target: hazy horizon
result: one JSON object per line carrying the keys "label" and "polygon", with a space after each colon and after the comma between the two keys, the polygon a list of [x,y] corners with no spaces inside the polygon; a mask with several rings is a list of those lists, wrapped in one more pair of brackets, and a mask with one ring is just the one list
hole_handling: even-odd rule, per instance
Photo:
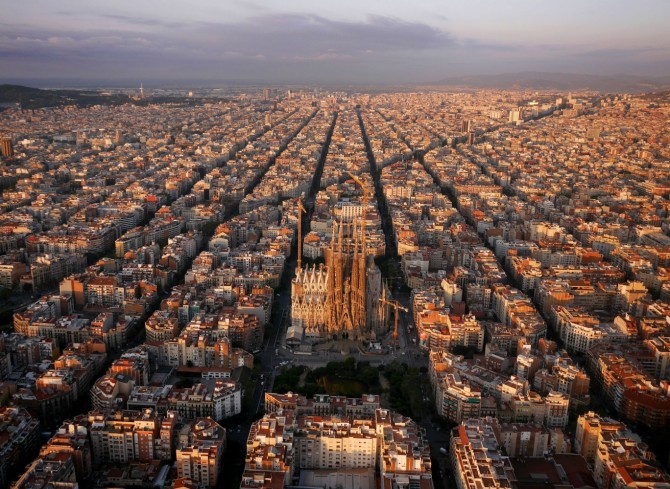
{"label": "hazy horizon", "polygon": [[349,0],[327,3],[296,0],[287,5],[277,0],[268,0],[260,4],[242,1],[220,2],[202,1],[187,6],[153,0],[138,2],[120,1],[102,6],[79,0],[64,3],[39,0],[14,4],[1,21],[0,59],[3,69],[0,81],[41,80],[56,83],[104,84],[133,86],[140,82],[178,85],[182,83],[219,84],[318,84],[387,85],[431,83],[449,77],[526,72],[548,72],[595,75],[636,75],[652,77],[670,76],[670,33],[664,24],[670,16],[670,2],[659,0],[640,0],[634,9],[622,0],[564,1],[557,9],[545,2],[477,0],[464,4],[447,4],[433,0],[410,2],[371,0],[362,5]]}

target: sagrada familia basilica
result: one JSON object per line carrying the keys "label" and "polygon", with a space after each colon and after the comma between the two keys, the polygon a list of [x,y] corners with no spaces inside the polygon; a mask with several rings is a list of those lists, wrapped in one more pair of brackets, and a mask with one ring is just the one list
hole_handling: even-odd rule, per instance
{"label": "sagrada familia basilica", "polygon": [[390,295],[380,270],[374,262],[373,256],[367,253],[365,239],[365,219],[361,218],[350,223],[334,222],[330,246],[325,253],[325,264],[304,268],[299,265],[292,283],[292,300],[291,323],[293,330],[303,331],[305,340],[315,342],[324,340],[345,338],[359,340],[375,341],[389,332],[389,308],[387,299]]}

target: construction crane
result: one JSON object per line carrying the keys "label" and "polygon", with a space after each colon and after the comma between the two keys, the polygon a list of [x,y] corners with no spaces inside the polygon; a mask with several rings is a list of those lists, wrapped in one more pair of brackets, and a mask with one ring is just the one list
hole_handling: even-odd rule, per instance
{"label": "construction crane", "polygon": [[363,194],[363,198],[364,204],[367,204],[368,196],[368,190],[361,178],[354,174],[350,172],[346,172],[354,182],[361,187]]}
{"label": "construction crane", "polygon": [[394,307],[394,326],[393,339],[396,346],[398,342],[398,311],[401,310],[407,313],[408,309],[400,305],[400,303],[396,300],[388,300],[383,297],[379,299],[380,303],[388,305]]}
{"label": "construction crane", "polygon": [[302,213],[306,213],[306,210],[303,205],[301,199],[298,199],[297,205],[298,207],[298,247],[297,266],[298,270],[301,270],[302,248]]}

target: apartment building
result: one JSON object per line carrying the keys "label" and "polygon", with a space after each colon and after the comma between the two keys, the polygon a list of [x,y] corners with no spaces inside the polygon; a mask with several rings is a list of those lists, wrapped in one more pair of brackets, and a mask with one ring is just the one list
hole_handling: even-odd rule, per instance
{"label": "apartment building", "polygon": [[156,440],[160,435],[159,430],[160,426],[158,414],[150,408],[142,411],[133,411],[129,410],[106,413],[94,411],[89,412],[88,418],[94,466],[99,466],[104,463],[113,462],[125,464],[134,461],[150,461],[154,459],[154,448]]}
{"label": "apartment building", "polygon": [[222,463],[226,442],[226,430],[210,418],[204,418],[189,423],[184,431],[188,432],[184,443],[176,449],[176,465],[178,477],[189,479],[193,482],[208,487],[217,487],[222,467]]}
{"label": "apartment building", "polygon": [[483,487],[494,489],[508,489],[515,486],[516,478],[509,456],[503,455],[493,427],[480,419],[468,419],[452,431],[449,455],[457,489],[477,489]]}
{"label": "apartment building", "polygon": [[352,420],[346,417],[333,416],[320,416],[304,415],[299,417],[294,437],[294,442],[296,457],[296,465],[303,469],[331,469],[342,470],[374,467],[377,451],[377,435],[371,420]]}
{"label": "apartment building", "polygon": [[480,416],[482,395],[479,387],[472,386],[466,381],[462,380],[458,374],[446,374],[436,386],[436,406],[438,414],[454,422],[459,423],[466,419],[473,418],[477,418]]}

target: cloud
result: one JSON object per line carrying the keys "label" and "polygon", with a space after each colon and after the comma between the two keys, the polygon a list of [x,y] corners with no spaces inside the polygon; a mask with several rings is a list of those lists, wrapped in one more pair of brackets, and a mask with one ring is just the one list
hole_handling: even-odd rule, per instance
{"label": "cloud", "polygon": [[72,56],[80,56],[91,60],[103,52],[123,56],[144,51],[148,52],[158,47],[149,39],[125,32],[111,31],[67,32],[56,30],[49,30],[41,29],[36,31],[23,27],[14,27],[6,24],[0,26],[0,49],[3,53],[21,56],[43,57],[47,60],[63,61]]}
{"label": "cloud", "polygon": [[352,60],[367,52],[390,53],[417,51],[446,47],[456,42],[449,34],[425,24],[408,22],[383,16],[370,16],[363,22],[336,21],[313,15],[288,14],[258,16],[251,18],[244,22],[232,24],[218,23],[203,24],[195,28],[202,36],[226,48],[241,52],[265,54],[269,58],[289,60],[311,60],[328,56],[342,60]]}
{"label": "cloud", "polygon": [[[155,64],[169,61],[177,72],[200,66],[202,73],[213,74],[231,70],[257,72],[257,65],[264,65],[271,74],[283,70],[289,65],[307,67],[321,65],[363,65],[369,61],[373,52],[375,59],[412,55],[456,45],[456,41],[449,33],[425,24],[376,15],[357,22],[337,21],[316,15],[298,14],[272,14],[258,15],[241,22],[200,22],[186,24],[113,14],[101,14],[87,28],[83,18],[79,29],[60,29],[48,26],[0,24],[0,58],[25,58],[26,62],[20,63],[26,69],[28,60],[43,59],[42,69],[67,67],[70,73],[97,71],[103,73],[108,68],[121,65],[129,71],[147,72]],[[10,62],[6,76],[13,76]]]}
{"label": "cloud", "polygon": [[186,24],[179,22],[173,22],[163,21],[159,19],[150,19],[143,17],[136,17],[124,15],[112,14],[100,14],[101,19],[107,19],[118,22],[122,24],[132,25],[146,27],[180,28],[185,26]]}
{"label": "cloud", "polygon": [[128,15],[58,12],[63,21],[31,25],[0,23],[0,60],[5,78],[22,76],[83,78],[94,76],[112,79],[174,79],[215,80],[236,79],[305,82],[378,82],[399,83],[420,79],[427,81],[450,75],[472,73],[547,70],[553,66],[574,71],[580,67],[602,68],[624,72],[625,68],[648,69],[642,62],[654,57],[657,65],[667,66],[668,53],[654,48],[623,48],[559,43],[554,45],[525,43],[514,38],[483,40],[469,37],[458,39],[446,30],[421,22],[412,22],[389,16],[371,15],[360,21],[335,20],[313,14],[263,13],[236,22],[181,22]]}

